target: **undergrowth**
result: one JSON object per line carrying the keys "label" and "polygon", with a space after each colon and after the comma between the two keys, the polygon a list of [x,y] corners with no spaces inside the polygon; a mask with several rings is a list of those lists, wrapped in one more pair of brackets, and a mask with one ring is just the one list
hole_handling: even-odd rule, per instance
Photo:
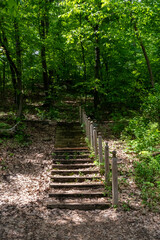
{"label": "undergrowth", "polygon": [[126,140],[129,146],[130,150],[136,153],[140,160],[134,163],[135,175],[136,184],[137,183],[141,190],[141,194],[144,204],[151,208],[157,208],[160,201],[160,118],[159,120],[160,112],[160,86],[156,86],[154,91],[147,96],[142,105],[139,113],[135,113],[135,116],[129,120],[127,125],[122,132],[121,137]]}

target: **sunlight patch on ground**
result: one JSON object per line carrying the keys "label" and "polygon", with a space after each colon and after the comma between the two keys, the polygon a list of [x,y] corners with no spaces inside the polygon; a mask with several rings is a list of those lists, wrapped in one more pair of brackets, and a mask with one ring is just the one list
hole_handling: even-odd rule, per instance
{"label": "sunlight patch on ground", "polygon": [[25,176],[21,174],[17,174],[16,176],[11,176],[10,179],[11,184],[9,184],[8,188],[5,192],[1,193],[1,201],[0,203],[1,205],[5,203],[10,204],[17,204],[17,201],[20,205],[24,205],[27,204],[31,202],[37,201],[37,193],[40,192],[42,186],[40,186],[39,182],[39,178],[41,177],[35,177],[33,178]]}

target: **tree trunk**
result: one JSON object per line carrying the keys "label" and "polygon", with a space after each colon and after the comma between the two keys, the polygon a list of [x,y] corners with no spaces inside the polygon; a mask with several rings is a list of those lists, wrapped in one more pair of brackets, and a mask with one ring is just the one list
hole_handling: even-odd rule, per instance
{"label": "tree trunk", "polygon": [[3,69],[2,82],[2,99],[5,100],[5,83],[6,81],[5,82],[6,74],[6,70],[5,72],[6,68],[6,65],[4,61],[3,63]]}
{"label": "tree trunk", "polygon": [[47,66],[46,55],[46,50],[45,41],[49,31],[49,26],[48,9],[48,5],[46,5],[50,2],[46,1],[45,0],[45,5],[41,7],[40,2],[39,5],[39,20],[40,24],[39,31],[40,37],[42,42],[41,47],[41,56],[42,72],[43,82],[45,95],[46,97],[46,103],[45,101],[46,105],[48,101],[47,98],[49,94],[49,79]]}
{"label": "tree trunk", "polygon": [[154,88],[154,79],[152,70],[149,58],[146,51],[145,47],[142,41],[140,41],[140,43],[144,56],[146,61],[149,74],[152,88]]}
{"label": "tree trunk", "polygon": [[[98,79],[100,79],[100,54],[99,41],[97,32],[99,27],[98,25],[98,23],[94,29],[95,33],[95,40],[96,44],[95,49],[95,80]],[[97,90],[95,86],[94,91],[94,106],[96,110],[97,108],[97,107],[99,103],[99,95]]]}
{"label": "tree trunk", "polygon": [[16,75],[13,67],[10,62],[9,62],[11,73],[12,82],[14,91],[15,104],[17,104],[17,86]]}
{"label": "tree trunk", "polygon": [[[84,81],[86,82],[87,78],[86,73],[86,68],[87,70],[86,65],[85,56],[85,52],[82,40],[82,38],[80,35],[80,40],[82,55],[83,66],[83,70],[84,74],[83,72]],[[81,12],[80,14],[80,27],[81,25],[82,20],[81,17]]]}
{"label": "tree trunk", "polygon": [[46,97],[48,97],[49,86],[49,82],[47,69],[46,54],[46,49],[44,45],[45,44],[42,44],[41,49],[41,59],[42,67],[43,75],[43,79],[44,89]]}
{"label": "tree trunk", "polygon": [[[3,100],[3,79],[2,81],[3,77],[1,74],[1,71],[0,73],[0,82],[1,92],[1,96]],[[1,70],[1,69],[0,68],[0,70]]]}
{"label": "tree trunk", "polygon": [[[152,70],[149,58],[146,51],[145,47],[142,40],[141,39],[139,35],[138,30],[136,23],[134,23],[134,29],[138,40],[142,49],[146,62],[149,74],[151,85],[153,89],[154,87],[154,79]],[[133,18],[132,21],[134,20]]]}
{"label": "tree trunk", "polygon": [[83,73],[84,71],[83,75],[85,83],[87,78],[86,73],[86,64],[85,57],[85,53],[82,41],[80,39],[81,44],[82,54],[83,68]]}
{"label": "tree trunk", "polygon": [[11,57],[8,47],[8,41],[3,30],[2,31],[2,35],[0,35],[0,42],[5,51],[6,56],[9,63],[10,68],[11,72],[12,82],[14,90],[15,96],[15,102],[16,104],[17,94],[17,85],[16,74],[17,70],[16,66]]}
{"label": "tree trunk", "polygon": [[16,49],[16,53],[17,69],[16,75],[17,79],[17,105],[18,109],[17,114],[18,117],[21,117],[22,113],[23,103],[22,84],[22,68],[21,53],[21,49],[20,36],[18,22],[16,18],[14,21],[15,35]]}
{"label": "tree trunk", "polygon": [[[23,100],[22,91],[22,72],[21,67],[22,69],[21,59],[21,55],[20,38],[18,24],[17,20],[15,19],[14,23],[15,37],[16,47],[15,45],[16,51],[16,58],[17,62],[16,64],[14,62],[11,57],[11,56],[8,45],[8,41],[3,28],[1,24],[0,25],[2,33],[1,35],[0,33],[0,42],[5,51],[6,56],[9,63],[10,68],[11,72],[13,87],[15,92],[15,96],[17,107],[17,116],[20,117],[22,113],[22,107],[23,103],[22,98]],[[16,65],[17,63],[17,66]]]}

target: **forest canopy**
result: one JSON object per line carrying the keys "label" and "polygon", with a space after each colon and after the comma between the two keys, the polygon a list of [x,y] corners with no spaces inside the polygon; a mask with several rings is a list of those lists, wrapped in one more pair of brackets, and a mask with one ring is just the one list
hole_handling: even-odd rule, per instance
{"label": "forest canopy", "polygon": [[96,109],[99,104],[115,104],[133,109],[138,107],[146,94],[153,91],[155,85],[159,84],[160,50],[159,33],[160,3],[157,1],[141,1],[101,0],[87,1],[75,0],[71,1],[33,0],[9,0],[0,2],[0,82],[1,96],[5,97],[8,91],[13,92],[19,115],[21,114],[23,101],[23,97],[31,93],[33,94],[40,91],[45,94],[45,101],[58,98],[67,90],[79,96],[84,96],[88,95],[94,98],[94,105]]}

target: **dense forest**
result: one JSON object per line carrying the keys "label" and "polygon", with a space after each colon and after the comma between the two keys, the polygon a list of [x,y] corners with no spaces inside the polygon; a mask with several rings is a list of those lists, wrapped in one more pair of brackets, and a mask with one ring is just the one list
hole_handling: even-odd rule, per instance
{"label": "dense forest", "polygon": [[[5,111],[6,103],[10,106],[8,110],[17,123],[24,118],[28,110],[26,104],[36,99],[42,101],[44,108],[37,108],[37,113],[44,118],[57,119],[58,113],[54,106],[66,96],[81,100],[89,115],[98,121],[106,119],[116,121],[112,130],[116,136],[126,140],[129,146],[127,150],[137,153],[140,160],[135,163],[135,174],[137,183],[141,186],[144,199],[152,198],[149,204],[154,205],[159,197],[160,185],[159,175],[160,171],[160,76],[159,72],[160,66],[160,2],[156,0],[68,0],[0,0],[0,86],[1,112]],[[5,127],[3,122],[0,127]]]}
{"label": "dense forest", "polygon": [[0,37],[1,53],[0,57],[1,81],[1,95],[5,98],[7,92],[10,91],[14,93],[15,101],[19,110],[23,98],[32,92],[33,94],[40,89],[46,95],[46,100],[59,98],[66,89],[71,92],[79,96],[85,96],[89,95],[94,97],[94,104],[96,109],[100,104],[114,105],[120,107],[123,112],[125,108],[136,109],[141,105],[145,97],[149,94],[153,94],[158,90],[159,74],[159,16],[160,6],[158,1],[102,1],[98,0],[94,1],[53,1],[49,0],[25,1],[19,1],[9,0],[7,1],[1,1],[0,28]]}

